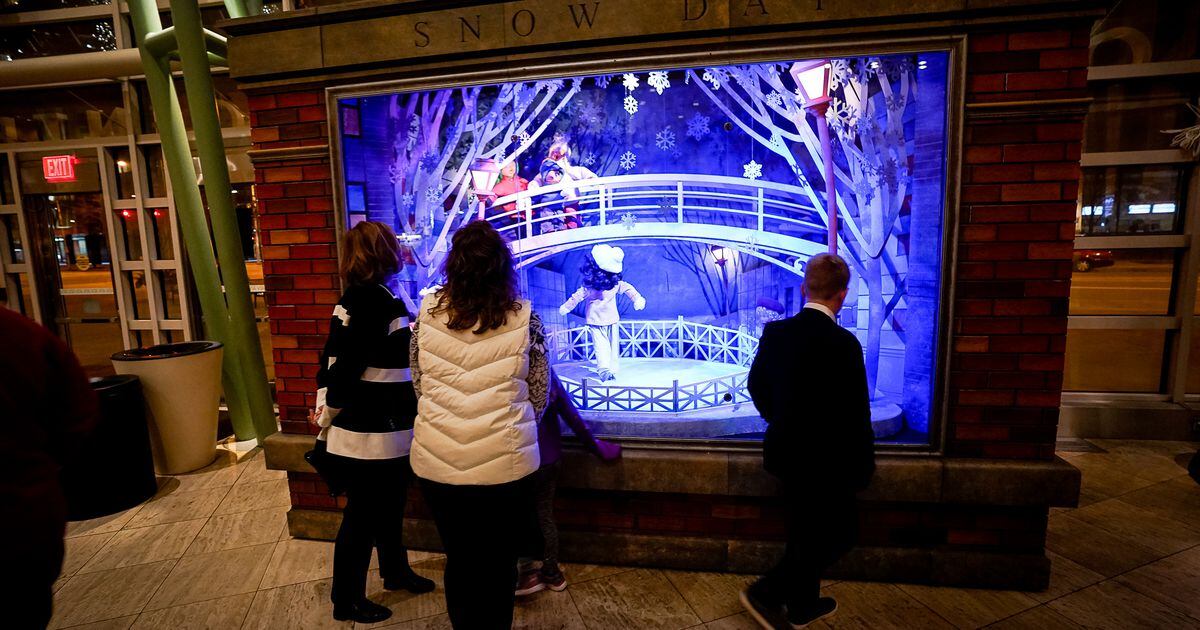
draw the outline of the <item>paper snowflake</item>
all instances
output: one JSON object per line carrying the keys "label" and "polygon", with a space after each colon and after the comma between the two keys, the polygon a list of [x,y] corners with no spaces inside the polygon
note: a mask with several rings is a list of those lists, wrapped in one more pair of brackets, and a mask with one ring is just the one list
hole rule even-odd
{"label": "paper snowflake", "polygon": [[631,151],[627,151],[619,157],[619,164],[622,169],[627,171],[632,169],[636,166],[637,156]]}
{"label": "paper snowflake", "polygon": [[437,168],[439,161],[439,156],[438,156],[432,152],[427,152],[419,159],[419,166],[422,171],[431,172]]}
{"label": "paper snowflake", "polygon": [[625,97],[624,102],[624,108],[631,117],[638,111],[638,102],[636,98],[631,95]]}
{"label": "paper snowflake", "polygon": [[425,191],[425,199],[430,204],[436,204],[440,202],[442,192],[440,186],[435,185],[428,187]]}
{"label": "paper snowflake", "polygon": [[711,84],[713,90],[720,90],[720,83],[719,72],[714,69],[706,69],[702,76],[702,80]]}
{"label": "paper snowflake", "polygon": [[602,89],[607,88],[613,75],[600,75],[593,78],[596,86]]}
{"label": "paper snowflake", "polygon": [[771,92],[766,96],[766,100],[768,104],[775,107],[779,107],[783,105],[783,100],[781,96],[778,92]]}
{"label": "paper snowflake", "polygon": [[762,175],[762,165],[753,160],[743,165],[743,177],[752,180],[760,178]]}
{"label": "paper snowflake", "polygon": [[517,139],[519,144],[523,146],[529,144],[531,137],[527,132],[523,132],[519,134]]}
{"label": "paper snowflake", "polygon": [[418,117],[415,116],[411,118],[409,129],[407,135],[407,141],[406,146],[409,151],[411,151],[415,148],[419,138],[420,132],[420,123]]}
{"label": "paper snowflake", "polygon": [[661,95],[665,89],[670,88],[670,83],[668,77],[668,73],[665,71],[651,71],[649,75],[647,82],[648,85],[656,90],[657,94]]}
{"label": "paper snowflake", "polygon": [[655,143],[658,149],[665,151],[669,151],[675,148],[676,142],[676,135],[670,127],[666,127],[657,133],[655,137]]}
{"label": "paper snowflake", "polygon": [[581,165],[589,167],[595,164],[596,160],[594,153],[588,153],[583,155],[580,161]]}
{"label": "paper snowflake", "polygon": [[620,220],[622,225],[628,230],[634,229],[637,219],[637,217],[632,212],[627,212],[622,215]]}
{"label": "paper snowflake", "polygon": [[413,194],[409,193],[406,193],[401,196],[400,201],[400,206],[402,211],[407,211],[413,207],[415,199]]}
{"label": "paper snowflake", "polygon": [[588,101],[582,105],[579,109],[578,115],[581,121],[590,126],[594,126],[599,123],[603,112],[600,106],[593,101]]}
{"label": "paper snowflake", "polygon": [[625,89],[631,91],[636,90],[639,86],[639,79],[636,74],[630,73],[625,73],[623,76],[623,85]]}
{"label": "paper snowflake", "polygon": [[697,112],[688,120],[687,127],[687,135],[699,141],[706,137],[710,132],[709,126],[710,118]]}

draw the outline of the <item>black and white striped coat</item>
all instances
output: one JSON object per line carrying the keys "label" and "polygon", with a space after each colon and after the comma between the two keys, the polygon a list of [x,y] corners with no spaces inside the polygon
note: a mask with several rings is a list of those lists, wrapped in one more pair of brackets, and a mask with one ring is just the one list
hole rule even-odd
{"label": "black and white striped coat", "polygon": [[317,378],[318,392],[317,400],[318,422],[324,428],[321,435],[330,453],[360,459],[388,459],[409,455],[417,406],[409,366],[409,347],[411,336],[407,308],[383,284],[348,287],[335,307]]}

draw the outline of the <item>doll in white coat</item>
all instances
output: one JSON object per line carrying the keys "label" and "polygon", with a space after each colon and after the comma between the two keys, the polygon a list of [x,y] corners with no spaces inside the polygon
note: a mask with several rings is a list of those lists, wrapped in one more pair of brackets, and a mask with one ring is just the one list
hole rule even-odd
{"label": "doll in white coat", "polygon": [[618,247],[602,244],[594,246],[581,267],[583,285],[560,306],[560,314],[565,315],[577,307],[580,303],[585,303],[585,317],[595,350],[596,366],[600,381],[614,380],[619,370],[619,355],[617,329],[620,319],[616,296],[623,293],[632,301],[634,309],[639,311],[645,308],[646,300],[632,285],[622,280],[624,252]]}

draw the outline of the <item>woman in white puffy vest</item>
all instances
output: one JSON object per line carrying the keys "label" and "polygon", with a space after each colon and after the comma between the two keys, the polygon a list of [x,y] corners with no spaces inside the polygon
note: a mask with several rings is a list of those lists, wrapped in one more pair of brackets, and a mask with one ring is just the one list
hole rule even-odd
{"label": "woman in white puffy vest", "polygon": [[541,321],[520,293],[511,253],[502,237],[485,221],[474,222],[456,232],[445,265],[446,285],[423,299],[411,347],[410,363],[418,404],[410,461],[434,516],[446,555],[445,589],[451,625],[460,630],[491,630],[511,627],[518,555],[529,552],[530,533],[537,531],[533,475],[540,468],[536,423],[545,411],[550,373]]}

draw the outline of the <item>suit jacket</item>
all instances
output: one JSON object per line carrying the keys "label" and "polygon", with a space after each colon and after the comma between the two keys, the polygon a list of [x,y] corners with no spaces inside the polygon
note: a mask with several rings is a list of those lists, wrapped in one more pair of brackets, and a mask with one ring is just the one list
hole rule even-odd
{"label": "suit jacket", "polygon": [[874,436],[870,421],[870,405],[862,349],[856,337],[823,313],[813,309],[803,309],[796,316],[767,324],[748,377],[748,390],[759,412],[768,424],[764,442],[764,468],[795,490],[825,493],[857,492],[867,486],[874,471]]}

